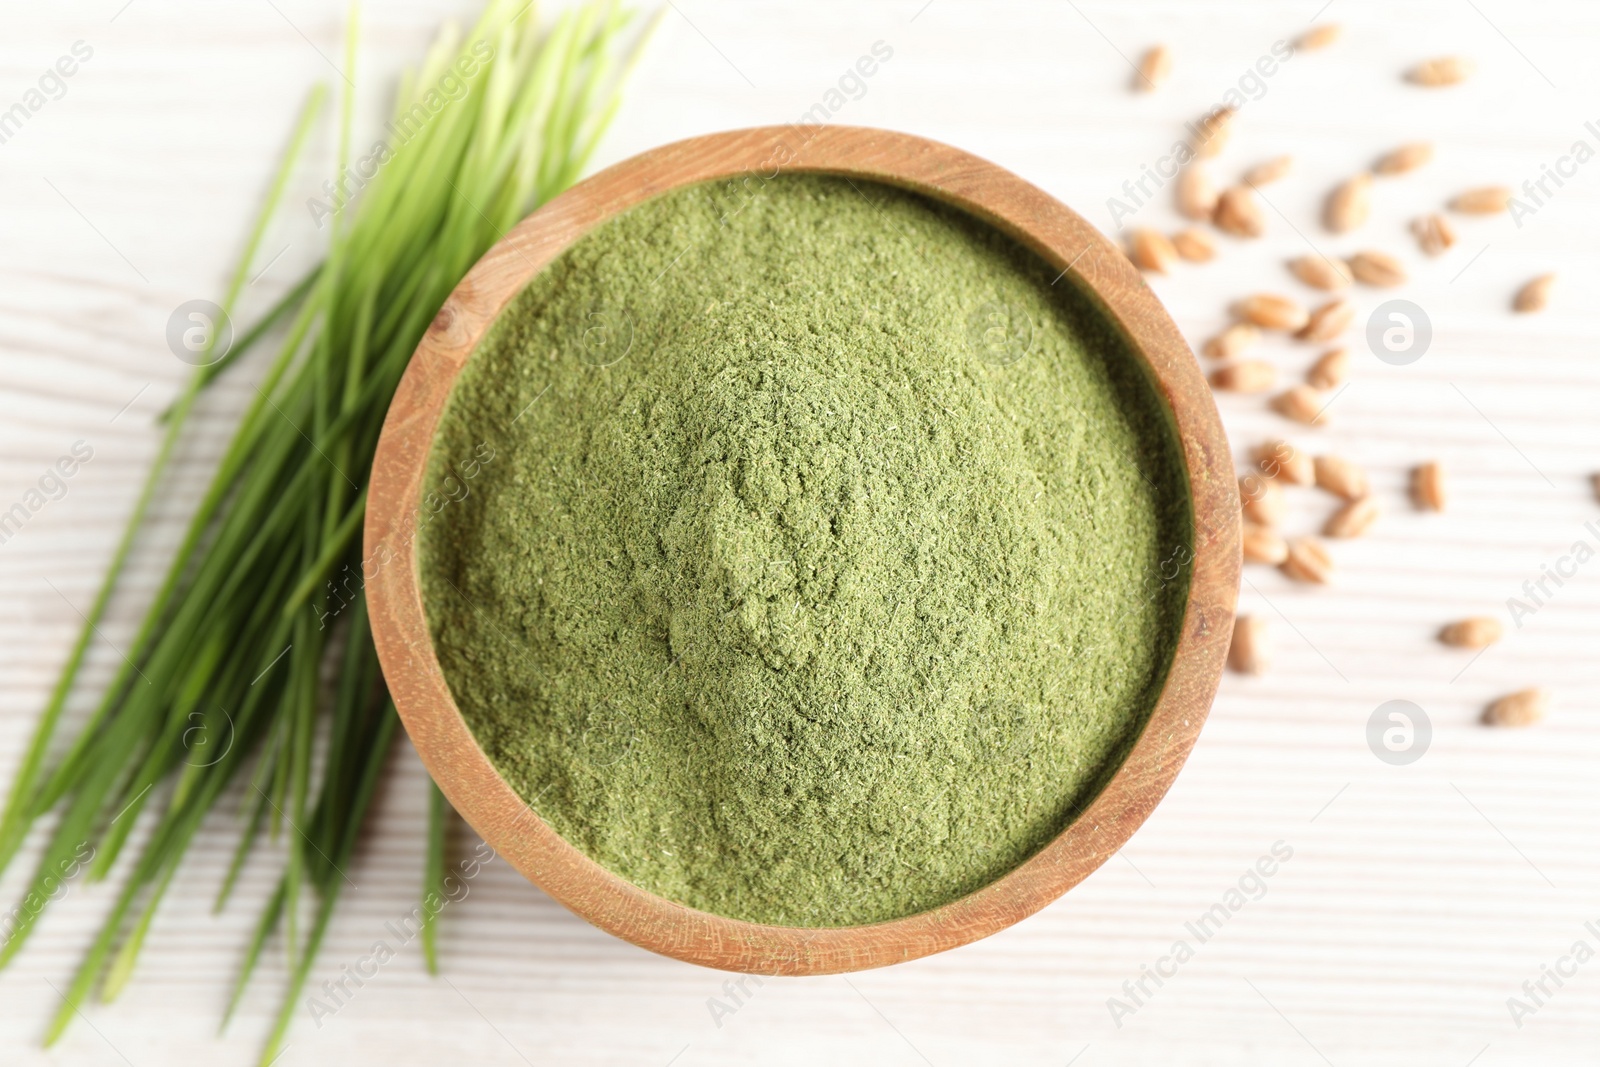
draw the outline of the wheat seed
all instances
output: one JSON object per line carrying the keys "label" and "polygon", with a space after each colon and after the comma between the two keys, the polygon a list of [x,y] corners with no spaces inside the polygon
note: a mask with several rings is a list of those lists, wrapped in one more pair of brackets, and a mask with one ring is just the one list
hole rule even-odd
{"label": "wheat seed", "polygon": [[1323,455],[1315,458],[1314,465],[1317,486],[1346,500],[1356,500],[1368,495],[1368,480],[1361,468],[1352,463],[1337,456]]}
{"label": "wheat seed", "polygon": [[1228,662],[1231,669],[1239,673],[1257,675],[1264,673],[1269,665],[1269,652],[1265,620],[1249,615],[1241,615],[1236,618],[1228,654]]}
{"label": "wheat seed", "polygon": [[1433,157],[1433,146],[1427,142],[1415,142],[1400,146],[1381,156],[1374,164],[1372,169],[1375,174],[1389,176],[1407,173],[1420,167],[1431,161]]}
{"label": "wheat seed", "polygon": [[1503,626],[1496,618],[1485,616],[1478,616],[1463,619],[1449,624],[1442,628],[1438,635],[1441,642],[1449,646],[1474,650],[1482,649],[1500,640],[1503,633]]}
{"label": "wheat seed", "polygon": [[1406,78],[1414,84],[1426,87],[1442,87],[1461,83],[1475,71],[1475,65],[1472,60],[1455,56],[1446,56],[1432,59],[1420,63],[1407,72]]}
{"label": "wheat seed", "polygon": [[1356,280],[1373,287],[1391,287],[1403,284],[1406,280],[1405,271],[1397,259],[1386,253],[1375,251],[1363,251],[1352,255],[1348,261],[1350,269]]}
{"label": "wheat seed", "polygon": [[1241,178],[1246,185],[1257,186],[1273,182],[1287,175],[1292,170],[1293,156],[1283,155],[1256,165],[1248,169]]}
{"label": "wheat seed", "polygon": [[1368,496],[1346,503],[1329,518],[1324,526],[1323,533],[1327,536],[1335,538],[1354,538],[1364,535],[1380,515],[1380,509],[1375,498]]}
{"label": "wheat seed", "polygon": [[1417,507],[1423,510],[1438,512],[1445,510],[1447,498],[1442,464],[1437,461],[1430,461],[1416,467],[1412,472],[1411,483],[1411,496]]}
{"label": "wheat seed", "polygon": [[1245,474],[1239,481],[1242,513],[1246,519],[1261,526],[1276,527],[1286,514],[1287,502],[1282,489],[1278,483],[1255,474]]}
{"label": "wheat seed", "polygon": [[1436,257],[1452,247],[1456,240],[1454,226],[1443,216],[1435,213],[1412,220],[1410,227],[1422,251],[1427,255]]}
{"label": "wheat seed", "polygon": [[1191,262],[1207,262],[1215,257],[1216,247],[1213,238],[1203,230],[1191,227],[1174,234],[1170,240],[1179,257]]}
{"label": "wheat seed", "polygon": [[1273,528],[1253,522],[1244,522],[1242,529],[1241,545],[1244,562],[1274,565],[1281,564],[1287,557],[1287,543]]}
{"label": "wheat seed", "polygon": [[1193,147],[1195,154],[1201,158],[1211,158],[1220,153],[1231,134],[1235,108],[1225,105],[1207,113],[1198,124],[1198,135]]}
{"label": "wheat seed", "polygon": [[1556,280],[1556,274],[1545,274],[1531,280],[1521,287],[1513,301],[1514,310],[1520,313],[1530,313],[1540,311],[1548,306],[1551,290]]}
{"label": "wheat seed", "polygon": [[1256,360],[1246,360],[1219,367],[1211,372],[1210,381],[1215,390],[1252,394],[1269,391],[1276,383],[1277,375],[1276,367],[1268,362]]}
{"label": "wheat seed", "polygon": [[1247,322],[1239,322],[1233,324],[1205,343],[1202,350],[1209,357],[1216,359],[1231,359],[1256,343],[1260,337],[1260,332],[1257,327]]}
{"label": "wheat seed", "polygon": [[1331,340],[1345,331],[1353,320],[1355,312],[1354,305],[1342,298],[1327,302],[1312,311],[1307,322],[1295,335],[1298,339],[1316,342]]}
{"label": "wheat seed", "polygon": [[1330,581],[1333,567],[1332,560],[1325,546],[1313,537],[1302,537],[1289,542],[1287,555],[1280,567],[1284,574],[1294,580],[1318,584],[1326,584]]}
{"label": "wheat seed", "polygon": [[1274,294],[1255,294],[1237,301],[1232,310],[1237,317],[1265,329],[1292,332],[1303,328],[1309,320],[1309,314],[1299,304],[1289,298]]}
{"label": "wheat seed", "polygon": [[1138,68],[1138,73],[1134,83],[1134,89],[1141,91],[1153,91],[1167,80],[1171,72],[1172,60],[1170,51],[1163,45],[1157,45],[1147,50],[1141,58]]}
{"label": "wheat seed", "polygon": [[1181,171],[1175,189],[1176,204],[1180,213],[1187,218],[1199,221],[1211,220],[1215,212],[1219,195],[1208,171],[1198,162],[1193,162]]}
{"label": "wheat seed", "polygon": [[1303,283],[1311,287],[1327,291],[1336,291],[1346,288],[1351,284],[1353,276],[1348,265],[1341,259],[1319,255],[1306,255],[1290,260],[1287,265],[1292,274]]}
{"label": "wheat seed", "polygon": [[1307,384],[1318,390],[1332,390],[1344,383],[1348,375],[1349,359],[1348,348],[1335,348],[1327,351],[1308,369],[1306,377]]}
{"label": "wheat seed", "polygon": [[1300,35],[1295,42],[1295,49],[1305,51],[1314,51],[1327,47],[1337,41],[1342,35],[1342,27],[1335,23],[1328,23],[1313,28]]}
{"label": "wheat seed", "polygon": [[1257,447],[1253,457],[1259,470],[1267,477],[1291,484],[1303,486],[1313,485],[1315,478],[1313,458],[1282,440],[1270,440]]}
{"label": "wheat seed", "polygon": [[1495,726],[1520,728],[1536,724],[1544,719],[1549,711],[1550,695],[1542,686],[1516,692],[1503,697],[1489,705],[1484,714],[1485,723]]}
{"label": "wheat seed", "polygon": [[1504,186],[1486,186],[1464,190],[1451,199],[1449,203],[1450,208],[1458,213],[1481,215],[1500,213],[1507,210],[1512,196],[1511,190]]}
{"label": "wheat seed", "polygon": [[1133,263],[1142,270],[1165,274],[1177,262],[1178,254],[1171,241],[1164,233],[1154,229],[1142,228],[1134,230],[1130,238],[1129,256]]}
{"label": "wheat seed", "polygon": [[1248,186],[1233,186],[1226,189],[1219,195],[1213,217],[1214,224],[1223,231],[1235,236],[1250,238],[1260,237],[1264,230],[1264,218],[1254,193]]}
{"label": "wheat seed", "polygon": [[1326,420],[1322,410],[1324,405],[1322,394],[1306,385],[1294,385],[1271,400],[1271,407],[1280,414],[1296,422],[1308,425],[1322,425]]}
{"label": "wheat seed", "polygon": [[1363,224],[1370,214],[1370,200],[1371,178],[1370,174],[1362,173],[1343,182],[1330,193],[1324,206],[1324,224],[1331,232],[1339,233],[1347,232]]}

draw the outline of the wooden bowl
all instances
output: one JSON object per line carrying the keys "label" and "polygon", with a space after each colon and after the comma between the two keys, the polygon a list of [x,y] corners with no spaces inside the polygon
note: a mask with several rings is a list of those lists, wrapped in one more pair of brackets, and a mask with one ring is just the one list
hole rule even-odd
{"label": "wooden bowl", "polygon": [[[1078,215],[1022,178],[961,150],[905,134],[859,127],[760,127],[685,140],[635,156],[582,182],[535,211],[488,251],[450,295],[423,338],[393,399],[376,453],[365,525],[365,557],[376,572],[366,587],[376,645],[390,692],[419,755],[453,806],[499,854],[558,901],[599,928],[656,952],[697,964],[750,973],[796,975],[848,972],[914,959],[992,935],[1039,910],[1089,875],[1129,839],[1168,789],[1196,740],[1216,691],[1230,638],[1240,567],[1239,504],[1231,456],[1209,388],[1173,322],[1125,256]],[[592,228],[669,189],[716,179],[766,181],[781,172],[826,172],[902,187],[953,205],[1007,233],[1055,266],[1092,297],[1130,338],[1175,419],[1192,494],[1196,535],[1190,592],[1173,665],[1146,727],[1109,783],[1086,810],[1031,859],[979,891],[924,913],[871,925],[837,928],[791,928],[749,923],[705,913],[647,892],[599,865],[554,832],[500,776],[468,728],[440,669],[424,616],[415,537],[421,490],[434,434],[455,379],[494,319],[536,273]]]}

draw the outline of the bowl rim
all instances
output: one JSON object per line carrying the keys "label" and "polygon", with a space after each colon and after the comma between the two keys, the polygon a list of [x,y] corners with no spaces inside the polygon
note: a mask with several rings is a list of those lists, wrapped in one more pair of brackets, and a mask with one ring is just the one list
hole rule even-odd
{"label": "bowl rim", "polygon": [[[800,975],[855,971],[922,957],[987,937],[1033,914],[1084,879],[1124,845],[1167,792],[1198,737],[1219,684],[1231,632],[1241,563],[1238,499],[1231,454],[1210,389],[1175,324],[1125,255],[1085,220],[1045,192],[1001,167],[949,145],[903,133],[859,126],[763,126],[690,138],[635,155],[580,182],[527,216],[489,249],[451,293],[426,331],[395,393],[376,449],[364,529],[363,572],[374,638],[387,685],[416,751],[452,805],[498,854],[568,909],[621,939],[681,961],[746,973]],[[954,206],[1010,235],[1072,279],[1118,325],[1143,361],[1176,426],[1194,511],[1189,596],[1170,670],[1145,728],[1094,800],[1062,832],[1021,865],[971,894],[925,912],[870,925],[820,928],[772,926],[709,914],[643,890],[597,863],[560,836],[501,777],[470,731],[445,682],[424,615],[416,547],[424,476],[436,428],[457,375],[498,314],[538,271],[593,227],[661,193],[691,184],[724,179],[746,190],[786,172],[842,175],[905,188]]]}

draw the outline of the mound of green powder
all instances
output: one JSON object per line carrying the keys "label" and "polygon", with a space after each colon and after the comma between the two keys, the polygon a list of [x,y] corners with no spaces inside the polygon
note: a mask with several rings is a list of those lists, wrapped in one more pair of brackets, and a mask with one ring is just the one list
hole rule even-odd
{"label": "mound of green powder", "polygon": [[428,516],[420,536],[426,610],[447,681],[479,743],[511,784],[561,835],[602,865],[652,892],[722,916],[785,925],[838,926],[901,918],[972,892],[1017,865],[1059,832],[1103,785],[1144,723],[1169,667],[1185,597],[1191,517],[1171,422],[1127,344],[1057,271],[988,226],[908,192],[834,177],[789,176],[682,190],[656,198],[588,234],[533,280],[474,353],[454,389],[430,463]]}

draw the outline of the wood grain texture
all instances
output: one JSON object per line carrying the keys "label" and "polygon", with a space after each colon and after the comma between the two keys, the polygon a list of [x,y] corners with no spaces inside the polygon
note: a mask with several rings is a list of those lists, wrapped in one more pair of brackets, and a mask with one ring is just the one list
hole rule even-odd
{"label": "wood grain texture", "polygon": [[[911,960],[984,938],[1031,915],[1083,880],[1125,843],[1166,793],[1192,747],[1214,698],[1227,648],[1240,566],[1238,510],[1227,443],[1209,390],[1178,330],[1125,257],[1079,215],[1022,179],[967,152],[911,135],[852,127],[794,126],[731,131],[667,145],[615,165],[563,193],[518,224],[480,260],[446,301],[418,348],[393,400],[374,460],[363,553],[375,572],[366,585],[374,636],[390,689],[414,745],[452,804],[498,853],[557,900],[604,930],[665,955],[710,967],[768,975],[816,975],[861,970]],[[1185,568],[1191,589],[1171,670],[1145,729],[1103,791],[1061,834],[1018,868],[961,900],[900,920],[850,928],[798,928],[749,923],[706,913],[644,891],[600,866],[560,837],[499,775],[470,732],[439,668],[424,615],[416,540],[428,452],[455,379],[501,310],[555,257],[594,227],[657,195],[688,185],[721,180],[757,183],[788,173],[827,173],[903,187],[948,203],[1010,234],[1071,280],[1120,326],[1157,386],[1177,430],[1190,482],[1196,542]]]}

